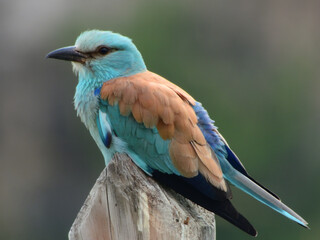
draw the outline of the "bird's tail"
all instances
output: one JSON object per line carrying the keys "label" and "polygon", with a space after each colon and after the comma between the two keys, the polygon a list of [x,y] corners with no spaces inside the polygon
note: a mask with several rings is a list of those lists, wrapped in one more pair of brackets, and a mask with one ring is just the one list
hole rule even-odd
{"label": "bird's tail", "polygon": [[296,222],[302,226],[308,228],[308,224],[304,219],[283,203],[273,194],[261,185],[256,182],[238,171],[230,166],[229,171],[226,171],[225,176],[227,180],[238,188],[245,192],[266,205],[271,208],[290,219]]}

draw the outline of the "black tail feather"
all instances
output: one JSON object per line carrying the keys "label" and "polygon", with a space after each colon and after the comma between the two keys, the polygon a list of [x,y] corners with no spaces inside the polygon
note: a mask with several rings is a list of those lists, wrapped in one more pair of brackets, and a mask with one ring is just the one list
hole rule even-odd
{"label": "black tail feather", "polygon": [[234,207],[229,200],[219,203],[213,203],[215,206],[208,210],[212,211],[216,214],[223,218],[237,227],[252,236],[256,237],[258,233],[257,232],[247,219],[240,214]]}
{"label": "black tail feather", "polygon": [[[215,188],[205,180],[205,178],[200,174],[194,178],[186,178],[172,174],[168,174],[162,173],[158,171],[153,171],[153,178],[160,183],[165,185],[171,188],[180,194],[189,199],[195,203],[216,214],[228,221],[245,232],[252,236],[257,236],[257,232],[247,219],[242,216],[233,206],[229,200],[228,197],[230,194]],[[199,186],[200,183],[203,186]]]}

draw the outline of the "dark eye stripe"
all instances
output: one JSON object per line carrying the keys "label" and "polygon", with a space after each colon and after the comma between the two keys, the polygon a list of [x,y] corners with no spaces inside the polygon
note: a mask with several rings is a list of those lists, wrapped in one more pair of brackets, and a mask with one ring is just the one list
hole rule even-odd
{"label": "dark eye stripe", "polygon": [[100,55],[105,55],[109,53],[112,49],[104,46],[102,48],[101,46],[98,50],[98,53],[102,54]]}
{"label": "dark eye stripe", "polygon": [[111,53],[120,50],[116,48],[112,48],[107,46],[102,45],[102,46],[97,47],[96,50],[89,52],[89,51],[84,53],[90,58],[94,58],[92,59],[107,55]]}

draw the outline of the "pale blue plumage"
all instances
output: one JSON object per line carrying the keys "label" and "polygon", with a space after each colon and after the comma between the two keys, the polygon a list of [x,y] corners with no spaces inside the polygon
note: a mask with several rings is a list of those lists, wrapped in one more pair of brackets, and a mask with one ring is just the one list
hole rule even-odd
{"label": "pale blue plumage", "polygon": [[[214,190],[201,174],[194,178],[183,178],[173,164],[169,153],[170,139],[165,140],[160,136],[156,127],[148,128],[142,123],[138,123],[132,115],[124,116],[120,114],[118,105],[109,104],[108,100],[101,100],[100,91],[103,83],[114,78],[130,76],[147,71],[140,53],[130,39],[121,35],[106,31],[93,30],[82,33],[76,41],[74,51],[70,57],[63,55],[63,49],[50,53],[48,57],[73,61],[73,68],[79,79],[74,99],[76,110],[81,119],[89,130],[101,151],[107,165],[114,153],[119,152],[127,153],[138,166],[150,175],[161,173],[177,176],[172,178],[183,183],[177,185],[180,189],[185,182],[202,193],[211,200],[215,200],[228,197],[219,190]],[[200,103],[196,102],[193,108],[198,120],[197,124],[210,147],[217,157],[223,173],[223,177],[234,185],[268,206],[296,222],[306,227],[308,223],[280,201],[277,196],[262,186],[250,177],[240,161],[227,144],[214,125],[207,112]],[[238,219],[239,213],[235,214],[233,219],[221,212],[217,206],[216,212],[220,215],[250,234],[255,235],[255,230],[247,229],[248,224],[242,219]],[[111,51],[106,56],[99,54],[99,46],[106,46]],[[191,199],[193,199],[188,191],[182,192]],[[74,48],[69,48],[64,52],[69,53]],[[199,200],[199,204],[211,209]],[[242,222],[237,225],[237,221]]]}

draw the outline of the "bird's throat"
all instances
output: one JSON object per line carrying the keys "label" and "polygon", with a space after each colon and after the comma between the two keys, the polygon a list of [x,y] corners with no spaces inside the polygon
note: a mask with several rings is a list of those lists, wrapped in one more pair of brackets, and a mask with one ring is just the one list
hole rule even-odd
{"label": "bird's throat", "polygon": [[89,130],[94,127],[96,127],[96,120],[97,112],[99,105],[99,101],[98,96],[94,95],[94,90],[100,86],[95,86],[95,84],[91,83],[88,81],[83,81],[79,80],[79,82],[76,88],[76,90],[74,98],[74,105],[77,112],[77,114],[80,118],[81,120]]}

